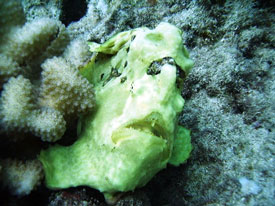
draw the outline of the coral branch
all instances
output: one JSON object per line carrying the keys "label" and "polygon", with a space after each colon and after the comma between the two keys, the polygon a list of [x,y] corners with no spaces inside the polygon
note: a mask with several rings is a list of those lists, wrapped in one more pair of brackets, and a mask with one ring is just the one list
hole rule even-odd
{"label": "coral branch", "polygon": [[21,75],[16,78],[12,77],[7,84],[4,85],[4,89],[0,101],[0,116],[2,120],[1,123],[7,131],[16,130],[21,130],[30,131],[39,136],[45,141],[55,141],[61,138],[65,131],[65,121],[61,113],[52,109],[39,108],[35,105],[33,95],[33,87],[30,81]]}
{"label": "coral branch", "polygon": [[66,114],[75,114],[75,115],[89,111],[94,105],[94,94],[92,86],[87,80],[78,73],[77,69],[71,66],[64,58],[56,58],[49,59],[41,65],[43,69],[42,76],[42,83],[40,95],[41,95],[40,102],[41,105],[53,108]]}
{"label": "coral branch", "polygon": [[0,101],[0,109],[1,123],[8,129],[22,129],[26,127],[29,113],[33,108],[32,90],[32,86],[30,81],[21,75],[15,78],[13,76],[5,85],[2,93],[2,97]]}
{"label": "coral branch", "polygon": [[35,187],[41,183],[41,179],[43,178],[43,175],[41,163],[37,160],[31,160],[24,162],[16,160],[6,159],[8,160],[2,160],[1,162],[2,168],[0,176],[0,181],[1,179],[2,186],[7,187],[13,195],[21,196],[28,195]]}

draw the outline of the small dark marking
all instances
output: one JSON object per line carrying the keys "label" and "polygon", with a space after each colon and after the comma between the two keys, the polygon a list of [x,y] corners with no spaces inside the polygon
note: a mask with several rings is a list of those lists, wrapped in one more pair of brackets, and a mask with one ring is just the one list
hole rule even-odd
{"label": "small dark marking", "polygon": [[122,77],[120,82],[123,83],[127,80],[127,77]]}
{"label": "small dark marking", "polygon": [[156,75],[160,73],[161,73],[161,67],[166,64],[169,64],[175,66],[176,64],[173,58],[169,57],[163,57],[165,58],[153,61],[147,70],[147,74],[150,75]]}
{"label": "small dark marking", "polygon": [[131,37],[131,41],[133,41],[136,37],[136,35],[134,35]]}
{"label": "small dark marking", "polygon": [[120,74],[116,68],[112,68],[111,73],[111,77],[118,77],[122,74],[121,73]]}

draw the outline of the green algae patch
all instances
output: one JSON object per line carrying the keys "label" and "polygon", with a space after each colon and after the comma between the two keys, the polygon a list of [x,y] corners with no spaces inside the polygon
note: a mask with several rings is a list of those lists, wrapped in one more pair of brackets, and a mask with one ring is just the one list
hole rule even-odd
{"label": "green algae patch", "polygon": [[180,94],[179,84],[188,73],[194,63],[189,58],[187,50],[182,44],[181,31],[168,23],[162,23],[153,30],[146,28],[140,28],[120,33],[103,44],[89,43],[90,49],[94,54],[90,62],[84,67],[80,69],[80,73],[94,86],[96,98],[96,108],[92,113],[81,117],[78,126],[78,139],[73,145],[65,147],[57,145],[41,152],[39,159],[43,163],[46,179],[46,185],[50,188],[65,188],[86,185],[105,193],[107,199],[117,192],[131,191],[138,187],[144,186],[157,172],[166,167],[167,163],[178,165],[186,161],[191,151],[190,132],[177,125],[177,115],[183,110],[184,100]]}

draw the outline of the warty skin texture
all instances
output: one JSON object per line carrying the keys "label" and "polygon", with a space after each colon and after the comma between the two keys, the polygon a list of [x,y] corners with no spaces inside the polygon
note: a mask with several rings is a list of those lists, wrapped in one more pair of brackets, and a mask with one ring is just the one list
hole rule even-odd
{"label": "warty skin texture", "polygon": [[[191,151],[190,134],[187,130],[177,125],[177,114],[183,110],[184,101],[176,84],[181,81],[179,70],[187,74],[194,63],[189,59],[188,53],[182,44],[181,32],[175,27],[167,23],[161,23],[156,29],[152,30],[141,28],[120,33],[101,45],[91,43],[90,47],[94,55],[90,62],[79,71],[94,85],[96,100],[96,108],[92,113],[82,117],[78,127],[79,138],[72,146],[66,147],[57,145],[41,152],[40,159],[43,164],[46,177],[46,183],[49,188],[64,188],[82,185],[90,186],[103,192],[107,200],[112,199],[113,195],[118,192],[130,191],[145,185],[157,172],[164,168],[171,158],[171,164],[178,165],[182,163],[188,158]],[[150,74],[149,70],[153,63],[159,65],[160,71]],[[174,145],[174,141],[183,144]],[[180,147],[185,149],[175,149]]]}

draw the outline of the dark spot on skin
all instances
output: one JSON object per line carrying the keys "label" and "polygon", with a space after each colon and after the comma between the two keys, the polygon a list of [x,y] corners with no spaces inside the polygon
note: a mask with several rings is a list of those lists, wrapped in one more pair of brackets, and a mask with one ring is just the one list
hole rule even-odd
{"label": "dark spot on skin", "polygon": [[104,76],[104,74],[103,72],[100,76],[100,80],[102,80]]}
{"label": "dark spot on skin", "polygon": [[111,77],[118,77],[122,74],[121,73],[120,74],[116,68],[112,68],[111,75]]}
{"label": "dark spot on skin", "polygon": [[134,34],[131,38],[131,41],[133,41],[136,37]]}
{"label": "dark spot on skin", "polygon": [[133,93],[133,83],[132,81],[131,86],[130,92]]}
{"label": "dark spot on skin", "polygon": [[160,73],[161,71],[161,69],[162,65],[160,61],[153,61],[147,70],[147,74],[150,75],[156,75]]}
{"label": "dark spot on skin", "polygon": [[118,77],[122,74],[120,73],[119,72],[116,68],[112,68],[111,71],[111,73],[110,73],[108,78],[103,82],[103,86],[104,86],[113,78],[114,78]]}
{"label": "dark spot on skin", "polygon": [[165,57],[165,58],[155,61],[153,61],[147,70],[147,74],[150,75],[159,75],[157,74],[161,73],[161,69],[163,65],[168,64],[174,66],[176,66],[176,84],[177,88],[181,89],[183,85],[183,82],[186,77],[186,75],[184,71],[183,71],[179,65],[177,65],[174,59],[170,57]]}
{"label": "dark spot on skin", "polygon": [[150,75],[156,75],[160,73],[161,71],[161,67],[166,64],[175,65],[176,65],[174,59],[170,57],[166,57],[164,58],[159,60],[153,61],[147,70],[147,74]]}
{"label": "dark spot on skin", "polygon": [[123,83],[127,80],[127,77],[122,77],[120,82]]}

